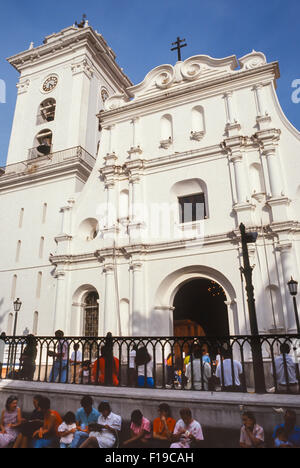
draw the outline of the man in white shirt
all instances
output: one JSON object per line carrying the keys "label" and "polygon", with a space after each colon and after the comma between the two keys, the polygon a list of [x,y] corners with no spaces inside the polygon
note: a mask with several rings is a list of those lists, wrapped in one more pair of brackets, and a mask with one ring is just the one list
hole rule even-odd
{"label": "man in white shirt", "polygon": [[202,353],[200,349],[196,349],[194,353],[194,359],[190,360],[186,367],[185,375],[188,381],[186,388],[192,388],[192,384],[196,390],[202,390],[208,391],[208,383],[211,376],[211,367],[209,363],[203,361],[202,357]]}
{"label": "man in white shirt", "polygon": [[224,353],[224,357],[219,364],[216,371],[216,376],[220,379],[223,391],[232,392],[242,392],[242,387],[240,377],[243,373],[243,369],[241,364],[238,360],[233,360],[231,352],[228,351]]}
{"label": "man in white shirt", "polygon": [[102,401],[99,405],[98,409],[100,413],[97,424],[95,425],[91,425],[91,430],[89,434],[89,438],[79,447],[81,448],[110,448],[114,447],[116,443],[118,438],[118,434],[121,430],[122,420],[121,416],[113,413],[108,402]]}
{"label": "man in white shirt", "polygon": [[274,362],[275,366],[275,375],[273,365],[271,367],[271,372],[275,379],[275,384],[277,384],[277,390],[281,393],[298,393],[299,388],[298,386],[297,369],[297,365],[292,357],[289,355],[290,351],[290,347],[288,343],[282,343],[280,349],[281,355],[275,358]]}

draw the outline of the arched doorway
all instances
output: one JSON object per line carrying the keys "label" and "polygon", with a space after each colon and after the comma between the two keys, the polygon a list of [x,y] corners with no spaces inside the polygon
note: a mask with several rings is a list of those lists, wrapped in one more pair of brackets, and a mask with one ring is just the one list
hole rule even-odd
{"label": "arched doorway", "polygon": [[175,295],[173,304],[174,308],[173,316],[174,336],[226,336],[230,333],[229,329],[228,312],[226,304],[226,295],[222,287],[216,282],[205,277],[192,279],[182,284]]}

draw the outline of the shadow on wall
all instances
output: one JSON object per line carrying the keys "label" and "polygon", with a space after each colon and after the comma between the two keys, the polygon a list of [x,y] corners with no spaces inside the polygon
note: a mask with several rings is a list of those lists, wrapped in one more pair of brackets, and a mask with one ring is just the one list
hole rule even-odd
{"label": "shadow on wall", "polygon": [[0,301],[0,332],[3,331],[4,324],[5,318],[8,314],[10,311],[11,310],[2,311],[4,302],[4,298],[1,298]]}

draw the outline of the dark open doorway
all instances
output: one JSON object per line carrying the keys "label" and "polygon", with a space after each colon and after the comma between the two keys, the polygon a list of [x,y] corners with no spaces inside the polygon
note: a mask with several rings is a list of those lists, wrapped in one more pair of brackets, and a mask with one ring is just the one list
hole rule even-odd
{"label": "dark open doorway", "polygon": [[217,283],[211,280],[204,278],[200,278],[189,281],[181,286],[174,299],[174,336],[193,336],[197,335],[214,336],[225,336],[229,335],[229,327],[227,305],[223,302],[227,300],[223,288]]}

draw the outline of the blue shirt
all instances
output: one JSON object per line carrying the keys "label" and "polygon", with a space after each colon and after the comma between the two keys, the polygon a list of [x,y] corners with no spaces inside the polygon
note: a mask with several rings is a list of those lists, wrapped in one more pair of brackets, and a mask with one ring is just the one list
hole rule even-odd
{"label": "blue shirt", "polygon": [[[300,427],[296,426],[295,426],[293,430],[288,437],[288,442],[289,442],[294,445],[292,446],[299,447],[300,449]],[[276,439],[276,433],[279,427],[280,428],[284,428],[284,424],[280,424],[275,427],[273,435],[273,439]]]}
{"label": "blue shirt", "polygon": [[79,422],[80,426],[82,426],[86,427],[91,423],[97,423],[100,414],[94,407],[92,410],[90,414],[88,416],[86,413],[84,409],[85,408],[81,408],[77,410],[76,415],[76,421]]}

